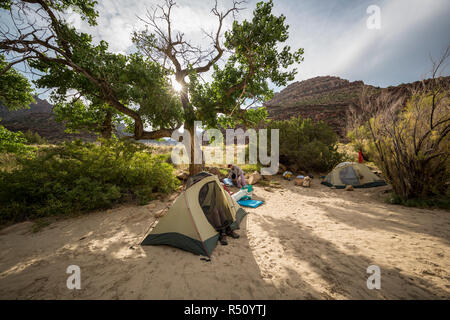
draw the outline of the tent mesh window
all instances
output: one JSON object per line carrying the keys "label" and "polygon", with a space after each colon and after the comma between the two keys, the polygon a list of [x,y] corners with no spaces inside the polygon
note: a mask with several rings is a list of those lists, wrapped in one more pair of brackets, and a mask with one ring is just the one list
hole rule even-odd
{"label": "tent mesh window", "polygon": [[355,171],[352,166],[348,166],[343,168],[339,171],[339,177],[342,183],[346,185],[359,185],[360,183],[357,175]]}
{"label": "tent mesh window", "polygon": [[212,216],[214,209],[221,210],[224,212],[227,219],[230,223],[233,219],[230,210],[227,205],[226,207],[224,196],[216,182],[213,181],[205,184],[199,191],[199,203],[204,213],[210,224],[214,227]]}

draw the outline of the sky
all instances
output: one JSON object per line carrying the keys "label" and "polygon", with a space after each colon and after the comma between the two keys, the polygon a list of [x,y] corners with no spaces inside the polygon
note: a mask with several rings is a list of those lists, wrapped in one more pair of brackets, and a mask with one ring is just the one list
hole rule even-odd
{"label": "sky", "polygon": [[[450,0],[274,0],[274,15],[286,15],[286,22],[289,26],[289,39],[286,44],[290,45],[292,49],[304,48],[304,61],[294,67],[299,70],[294,81],[300,81],[319,76],[336,76],[353,81],[361,80],[367,84],[382,87],[417,81],[427,77],[431,67],[430,56],[438,59],[450,42]],[[145,18],[146,10],[151,10],[155,5],[162,4],[164,0],[98,0],[97,10],[99,11],[98,26],[91,27],[81,20],[77,13],[67,13],[67,20],[81,31],[93,34],[94,41],[107,40],[110,51],[121,53],[129,53],[137,51],[131,40],[131,32],[141,30],[146,26],[139,18]],[[214,31],[217,27],[217,18],[210,12],[214,4],[214,0],[178,0],[172,14],[173,26],[175,30],[182,31],[193,43],[208,47],[208,40],[201,30]],[[236,16],[236,20],[251,19],[257,0],[247,0],[243,10]],[[218,0],[219,8],[229,8],[233,0]],[[230,29],[234,17],[230,17],[224,23],[223,30]],[[368,21],[375,24],[378,28],[368,28]],[[450,75],[449,65],[442,75]],[[275,92],[284,89],[270,85]],[[0,14],[1,20],[6,21],[6,16]]]}
{"label": "sky", "polygon": [[[284,14],[289,27],[289,39],[286,43],[294,49],[304,48],[304,61],[296,66],[298,73],[294,81],[299,81],[318,76],[337,76],[352,81],[361,80],[367,84],[383,87],[416,81],[426,77],[431,65],[430,55],[437,59],[450,43],[450,0],[445,0],[274,0],[274,14]],[[92,34],[96,40],[103,39],[109,43],[111,51],[129,53],[135,50],[130,36],[133,31],[142,29],[145,24],[136,17],[145,18],[146,9],[163,2],[152,0],[99,0],[98,10],[100,14],[97,27],[88,27],[74,14],[69,15],[69,20],[77,27]],[[215,2],[204,0],[179,0],[173,12],[173,24],[175,29],[180,30],[195,43],[207,45],[207,40],[201,32],[202,28],[212,32],[217,25],[217,21],[210,11]],[[236,19],[251,19],[257,1],[248,1]],[[230,5],[231,1],[218,1],[223,8]],[[229,28],[232,22],[232,17],[226,21],[224,28]],[[367,24],[369,20],[380,28],[369,28]],[[379,9],[379,16],[372,10],[373,6]],[[449,75],[449,67],[443,75]],[[277,91],[283,88],[273,88]]]}

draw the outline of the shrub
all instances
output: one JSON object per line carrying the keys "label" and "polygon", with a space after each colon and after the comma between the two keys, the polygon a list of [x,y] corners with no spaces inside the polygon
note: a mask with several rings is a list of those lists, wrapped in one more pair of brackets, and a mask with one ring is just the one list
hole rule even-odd
{"label": "shrub", "polygon": [[272,121],[268,123],[268,129],[279,129],[280,163],[290,166],[295,165],[300,169],[309,171],[310,170],[321,172],[325,172],[331,169],[340,162],[346,160],[346,156],[342,153],[338,152],[338,138],[334,131],[326,124],[322,122],[314,122],[310,119],[306,119],[298,117],[289,120],[279,121]]}
{"label": "shrub", "polygon": [[5,171],[10,171],[14,170],[17,166],[16,155],[11,153],[0,153],[0,171],[4,170]]}
{"label": "shrub", "polygon": [[450,163],[449,159],[450,145],[450,120],[449,116],[450,92],[447,83],[438,79],[432,78],[414,87],[410,88],[406,97],[397,97],[386,92],[374,97],[367,96],[362,98],[361,112],[364,116],[358,124],[362,138],[370,152],[376,165],[381,169],[385,178],[392,186],[394,194],[389,201],[395,203],[411,206],[433,206],[448,207],[448,202],[440,200],[450,197]]}
{"label": "shrub", "polygon": [[376,152],[374,142],[369,138],[370,134],[368,126],[361,125],[351,130],[347,133],[347,137],[350,139],[350,143],[356,153],[357,152],[361,151],[367,161],[373,162],[376,156]]}
{"label": "shrub", "polygon": [[387,200],[392,203],[410,206],[419,206],[448,208],[450,195],[450,108],[450,85],[446,78],[438,77],[444,70],[447,60],[450,56],[450,46],[448,46],[439,60],[435,61],[432,57],[431,78],[404,88],[401,94],[384,90],[378,94],[372,95],[363,93],[360,100],[358,115],[352,121],[354,128],[359,128],[358,132],[372,154],[375,164],[381,169],[386,180],[392,185],[393,195]]}
{"label": "shrub", "polygon": [[31,130],[27,130],[27,131],[23,133],[23,136],[26,140],[28,145],[29,144],[35,144],[39,145],[46,144],[48,143],[46,139],[42,137],[36,132],[32,132]]}
{"label": "shrub", "polygon": [[0,153],[4,153],[25,154],[30,152],[34,149],[31,147],[26,145],[27,141],[22,132],[16,132],[10,131],[4,127],[5,126],[0,125]]}
{"label": "shrub", "polygon": [[104,141],[100,145],[78,141],[68,142],[56,147],[42,148],[34,158],[28,159],[19,159],[19,168],[9,172],[0,172],[0,206],[2,210],[0,214],[0,222],[13,221],[19,221],[32,218],[82,212],[110,207],[116,203],[132,197],[143,203],[151,199],[154,192],[168,193],[175,189],[179,182],[174,175],[174,171],[172,166],[164,162],[161,156],[149,154],[144,145],[114,140]]}
{"label": "shrub", "polygon": [[395,194],[404,200],[431,198],[442,196],[450,196],[449,182],[450,178],[450,163],[449,159],[450,141],[449,136],[450,120],[448,116],[449,92],[433,86],[432,88],[424,88],[412,93],[411,97],[397,113],[393,113],[394,108],[387,102],[387,98],[380,96],[378,102],[385,108],[378,108],[378,112],[365,124],[371,133],[366,137],[371,143],[375,163],[381,168],[386,178],[391,184]]}

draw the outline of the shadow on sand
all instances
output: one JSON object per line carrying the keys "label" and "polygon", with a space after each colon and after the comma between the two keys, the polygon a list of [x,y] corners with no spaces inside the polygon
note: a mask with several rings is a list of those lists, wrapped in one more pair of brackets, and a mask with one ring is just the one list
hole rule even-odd
{"label": "shadow on sand", "polygon": [[[339,294],[348,299],[449,299],[450,294],[435,286],[431,283],[422,278],[405,275],[399,270],[382,264],[378,264],[381,269],[381,290],[371,290],[367,289],[366,281],[369,276],[366,272],[367,267],[375,263],[368,258],[361,255],[346,254],[330,241],[323,239],[314,234],[312,230],[298,223],[270,217],[266,217],[265,221],[260,222],[262,228],[279,238],[285,252],[285,256],[289,256],[299,262],[307,265],[327,283],[326,291]],[[303,282],[302,276],[292,269],[288,271],[291,282],[296,281],[300,282],[299,288]],[[284,234],[296,235],[295,238],[286,238]],[[326,294],[322,294],[321,298],[327,298]]]}

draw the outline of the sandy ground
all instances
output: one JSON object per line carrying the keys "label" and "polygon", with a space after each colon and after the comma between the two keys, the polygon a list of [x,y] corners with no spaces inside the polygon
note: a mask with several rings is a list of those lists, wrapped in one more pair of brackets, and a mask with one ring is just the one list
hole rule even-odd
{"label": "sandy ground", "polygon": [[[353,191],[333,190],[320,184],[315,178],[311,188],[294,187],[292,182],[281,181],[282,188],[269,190],[256,186],[254,194],[266,202],[261,207],[250,210],[241,226],[240,239],[229,239],[229,246],[218,245],[209,263],[194,254],[166,246],[152,246],[142,247],[138,245],[155,218],[155,212],[171,204],[172,198],[165,201],[155,201],[145,206],[126,206],[56,222],[36,233],[30,232],[32,222],[17,224],[0,231],[0,299],[277,299],[450,299],[450,217],[447,211],[414,209],[386,204],[380,200],[385,187]],[[81,269],[81,290],[69,290],[66,286],[66,267],[77,264]],[[369,265],[378,265],[381,271],[381,290],[368,290],[366,283],[368,276],[366,270]]]}

